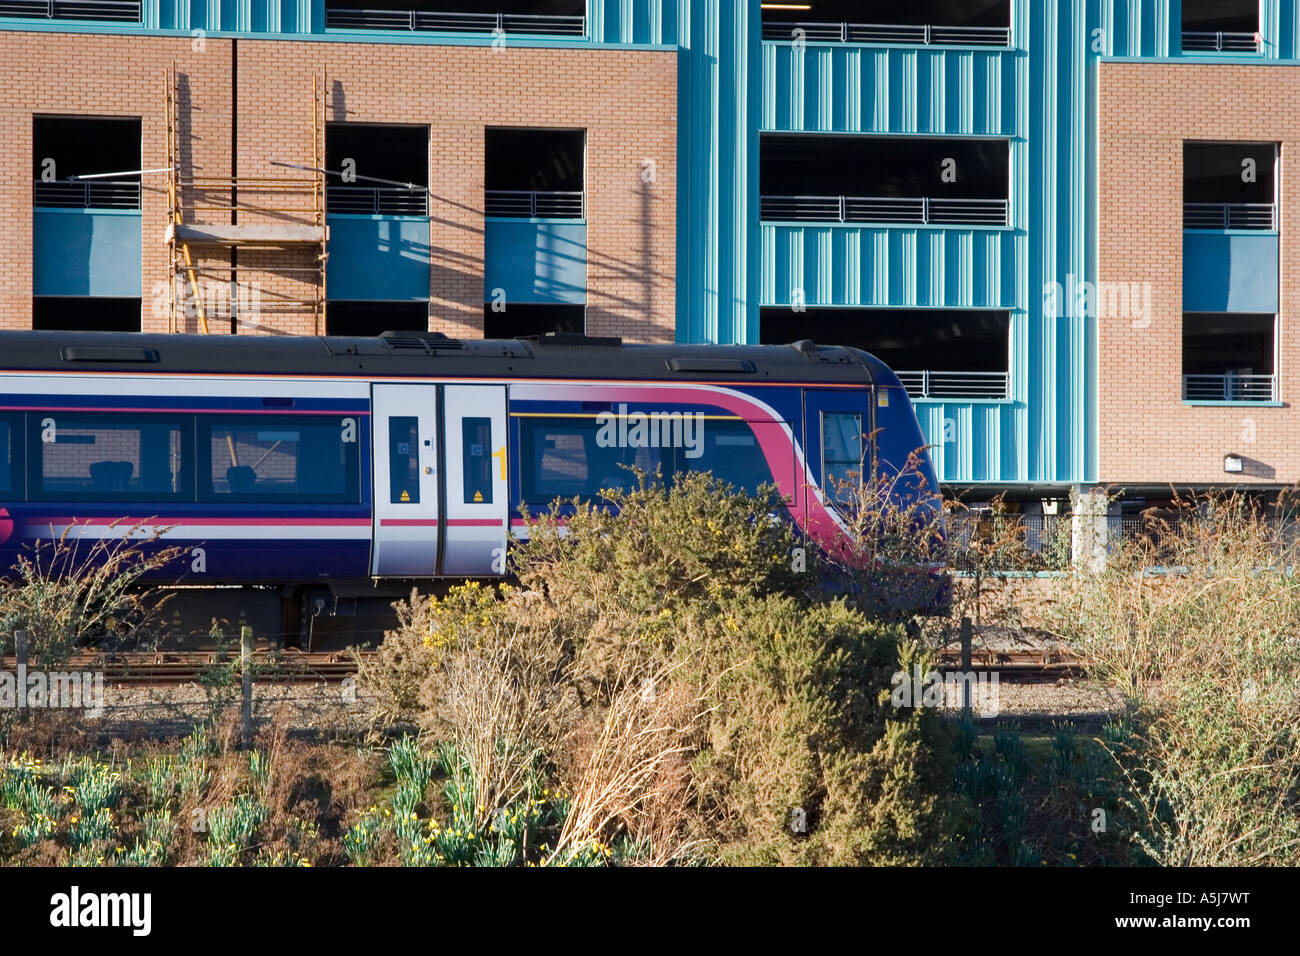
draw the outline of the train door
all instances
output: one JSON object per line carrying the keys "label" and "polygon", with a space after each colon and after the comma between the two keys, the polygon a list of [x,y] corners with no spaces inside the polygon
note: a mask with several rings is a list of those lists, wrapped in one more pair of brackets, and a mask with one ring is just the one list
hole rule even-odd
{"label": "train door", "polygon": [[443,390],[445,458],[444,480],[446,490],[442,574],[456,576],[500,575],[505,573],[505,551],[509,517],[506,421],[506,388],[502,385],[446,385]]}
{"label": "train door", "polygon": [[[865,386],[841,389],[806,389],[805,394],[805,450],[809,467],[828,504],[851,499],[864,478],[869,480],[873,461],[872,436],[874,426],[873,389]],[[813,489],[808,489],[807,505],[813,510]]]}
{"label": "train door", "polygon": [[376,576],[427,577],[436,576],[440,526],[437,411],[437,385],[377,384],[372,386],[374,524],[371,573]]}

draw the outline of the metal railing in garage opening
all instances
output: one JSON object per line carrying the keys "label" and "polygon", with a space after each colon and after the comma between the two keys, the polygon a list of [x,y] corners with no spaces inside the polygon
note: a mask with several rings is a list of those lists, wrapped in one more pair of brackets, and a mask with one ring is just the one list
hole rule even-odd
{"label": "metal railing in garage opening", "polygon": [[779,22],[767,21],[762,24],[762,39],[774,41],[793,40],[800,37],[806,40],[828,42],[924,45],[973,45],[1006,47],[1010,45],[1010,27],[951,26],[892,24],[865,24],[842,22]]}
{"label": "metal railing in garage opening", "polygon": [[1254,203],[1232,202],[1217,203],[1207,202],[1184,202],[1183,219],[1185,229],[1246,229],[1273,230],[1277,228],[1276,204],[1270,203]]}
{"label": "metal railing in garage opening", "polygon": [[1249,374],[1225,373],[1221,374],[1187,374],[1183,376],[1183,400],[1188,401],[1254,401],[1265,402],[1277,400],[1276,376],[1271,374]]}
{"label": "metal railing in garage opening", "polygon": [[326,188],[327,212],[334,214],[363,214],[397,216],[428,216],[428,190],[424,188],[408,189],[400,187],[372,187],[336,184],[329,184]]}
{"label": "metal railing in garage opening", "polygon": [[486,190],[485,195],[485,214],[489,216],[531,218],[583,219],[584,214],[584,193],[579,191],[533,190]]}
{"label": "metal railing in garage opening", "polygon": [[32,201],[36,207],[104,209],[141,209],[141,185],[139,181],[80,180],[48,182],[35,181]]}
{"label": "metal railing in garage opening", "polygon": [[1008,391],[1008,372],[906,370],[895,373],[911,398],[944,398],[959,399],[982,398],[1006,398]]}
{"label": "metal railing in garage opening", "polygon": [[1009,205],[1005,199],[938,199],[923,197],[793,196],[768,195],[760,199],[760,218],[765,221],[895,223],[1006,226]]}
{"label": "metal railing in garage opening", "polygon": [[1182,36],[1182,50],[1188,52],[1259,52],[1260,36],[1258,32],[1202,31],[1183,31]]}
{"label": "metal railing in garage opening", "polygon": [[66,19],[129,22],[141,22],[141,3],[137,0],[0,0],[0,17],[47,19]]}
{"label": "metal railing in garage opening", "polygon": [[467,13],[415,10],[381,10],[337,8],[326,5],[326,28],[333,29],[403,30],[411,31],[521,34],[582,37],[586,34],[585,15],[546,15],[491,13]]}

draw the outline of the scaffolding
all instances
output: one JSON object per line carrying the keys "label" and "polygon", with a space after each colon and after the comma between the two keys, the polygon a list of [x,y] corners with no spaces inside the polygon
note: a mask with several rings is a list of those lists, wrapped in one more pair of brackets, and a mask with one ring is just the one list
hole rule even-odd
{"label": "scaffolding", "polygon": [[[260,311],[262,299],[273,310],[286,314],[311,314],[313,334],[321,334],[324,328],[327,240],[324,169],[325,76],[312,75],[312,140],[308,166],[278,163],[310,174],[289,176],[196,176],[187,148],[193,134],[182,130],[178,73],[173,63],[165,75],[169,221],[164,237],[170,256],[168,331],[184,331],[185,319],[195,317],[200,333],[211,332],[211,319],[229,317],[232,333],[250,299],[249,289],[257,290],[255,310]],[[286,293],[281,287],[289,278],[297,288]],[[305,284],[311,286],[311,295],[296,295]],[[264,291],[257,277],[271,280]],[[238,250],[256,250],[241,259]],[[222,301],[229,302],[229,310],[219,308]],[[218,261],[225,252],[229,261]]]}

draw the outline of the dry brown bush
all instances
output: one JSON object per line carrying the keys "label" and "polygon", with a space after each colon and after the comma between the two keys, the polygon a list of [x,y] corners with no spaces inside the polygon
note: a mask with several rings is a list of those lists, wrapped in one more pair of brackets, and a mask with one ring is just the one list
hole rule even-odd
{"label": "dry brown bush", "polygon": [[1300,865],[1300,562],[1294,494],[1269,505],[1240,494],[1206,496],[1178,502],[1175,520],[1150,514],[1144,534],[1114,550],[1103,570],[1081,570],[1061,588],[1054,614],[1058,631],[1094,662],[1094,674],[1125,695],[1136,736],[1115,755],[1128,772],[1147,826],[1141,840],[1152,857],[1165,865]]}
{"label": "dry brown bush", "polygon": [[[550,863],[590,858],[622,840],[630,859],[657,862],[897,862],[934,856],[941,819],[938,769],[946,743],[928,714],[888,706],[889,675],[900,666],[900,631],[873,622],[841,601],[818,596],[816,570],[795,572],[790,527],[770,516],[776,505],[770,494],[732,495],[705,476],[694,476],[667,489],[651,485],[618,495],[619,515],[584,506],[564,521],[543,515],[515,555],[524,591],[469,585],[437,600],[415,597],[372,666],[386,672],[361,674],[365,689],[382,697],[379,722],[417,721],[431,739],[452,740],[472,765],[481,820],[519,791],[526,776],[544,768],[571,797],[557,842],[547,851]],[[790,813],[806,807],[813,833],[791,832]]]}

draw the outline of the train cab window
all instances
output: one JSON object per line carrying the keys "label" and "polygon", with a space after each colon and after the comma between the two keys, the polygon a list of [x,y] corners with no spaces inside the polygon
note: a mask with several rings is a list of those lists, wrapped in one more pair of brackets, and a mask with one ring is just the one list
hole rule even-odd
{"label": "train cab window", "polygon": [[38,499],[87,501],[116,500],[165,500],[191,497],[192,483],[187,476],[189,429],[184,422],[139,416],[68,414],[53,411],[32,414],[29,424],[32,463],[31,496]]}
{"label": "train cab window", "polygon": [[199,419],[200,491],[204,500],[222,502],[359,503],[359,458],[355,418],[325,416],[258,416],[231,418],[204,417]]}
{"label": "train cab window", "polygon": [[462,446],[464,503],[491,503],[493,490],[491,418],[464,418],[462,422]]}
{"label": "train cab window", "polygon": [[390,499],[391,503],[403,503],[418,504],[420,500],[418,428],[418,417],[394,416],[389,418],[389,455]]}
{"label": "train cab window", "polygon": [[[732,486],[735,490],[752,494],[760,484],[775,483],[773,473],[751,426],[747,422],[705,419],[698,421],[699,435],[692,436],[697,448],[681,447],[675,448],[675,471],[710,471],[715,478]],[[687,453],[693,450],[700,452],[696,457],[690,457]]]}
{"label": "train cab window", "polygon": [[863,473],[863,441],[864,435],[861,415],[856,412],[823,412],[821,417],[822,433],[822,467],[823,489],[828,496],[840,498],[850,495],[861,484]]}
{"label": "train cab window", "polygon": [[548,505],[556,498],[598,498],[604,489],[631,489],[637,480],[631,467],[639,467],[651,475],[660,472],[666,475],[672,471],[671,449],[619,446],[598,441],[600,426],[594,416],[590,419],[519,418],[520,428],[523,495],[526,504],[542,506]]}

